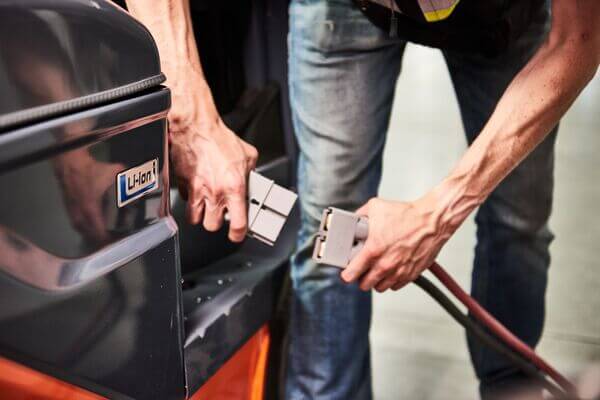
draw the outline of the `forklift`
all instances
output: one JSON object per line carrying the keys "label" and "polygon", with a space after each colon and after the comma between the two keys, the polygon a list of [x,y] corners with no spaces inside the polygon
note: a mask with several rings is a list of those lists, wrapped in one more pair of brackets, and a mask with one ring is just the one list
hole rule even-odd
{"label": "forklift", "polygon": [[[226,227],[214,234],[184,222],[185,202],[171,183],[166,116],[170,108],[170,93],[161,70],[157,48],[148,30],[128,14],[118,1],[28,0],[0,0],[0,240],[0,399],[212,399],[262,400],[280,398],[285,349],[289,257],[293,249],[300,218],[295,206],[273,246],[250,238],[238,245],[227,240]],[[263,0],[238,2],[192,1],[194,26],[205,74],[225,124],[260,151],[256,172],[283,187],[293,188],[296,152],[287,97],[287,2]]]}

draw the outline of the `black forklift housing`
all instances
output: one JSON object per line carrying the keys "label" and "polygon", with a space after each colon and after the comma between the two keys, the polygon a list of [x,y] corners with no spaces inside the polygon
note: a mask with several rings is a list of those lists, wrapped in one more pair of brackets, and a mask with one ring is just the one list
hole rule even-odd
{"label": "black forklift housing", "polygon": [[[262,325],[271,324],[273,340],[270,367],[275,382],[278,378],[281,340],[285,326],[276,317],[285,295],[288,262],[298,225],[298,213],[295,209],[274,248],[250,239],[238,246],[227,241],[225,229],[213,235],[184,221],[185,203],[170,185],[167,125],[170,97],[155,44],[148,30],[117,5],[107,0],[81,1],[1,0],[0,11],[0,356],[112,399],[184,399],[194,394]],[[194,28],[202,33],[199,50],[219,110],[228,126],[258,148],[261,155],[257,171],[283,185],[293,187],[295,151],[286,92],[286,61],[287,3],[273,0],[259,0],[237,8],[208,2],[193,2]],[[126,204],[118,203],[117,177],[156,159],[156,185]],[[277,387],[271,386],[271,397],[276,397]]]}

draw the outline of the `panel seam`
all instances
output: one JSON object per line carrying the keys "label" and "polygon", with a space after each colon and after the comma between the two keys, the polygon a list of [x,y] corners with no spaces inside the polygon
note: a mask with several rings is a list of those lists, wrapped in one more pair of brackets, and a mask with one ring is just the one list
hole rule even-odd
{"label": "panel seam", "polygon": [[0,115],[0,131],[16,126],[58,116],[64,114],[75,112],[112,101],[123,98],[159,85],[167,79],[163,73],[150,77],[128,84],[111,89],[72,99],[50,104],[13,112],[4,115]]}

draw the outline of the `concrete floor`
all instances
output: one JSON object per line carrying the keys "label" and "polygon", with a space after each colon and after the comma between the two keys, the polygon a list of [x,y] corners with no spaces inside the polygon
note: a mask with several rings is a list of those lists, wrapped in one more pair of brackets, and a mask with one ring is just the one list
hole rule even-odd
{"label": "concrete floor", "polygon": [[[600,146],[600,76],[596,76],[562,121],[557,146],[555,202],[551,225],[556,237],[552,245],[552,263],[547,299],[547,315],[544,335],[538,351],[566,374],[577,377],[591,363],[600,361],[600,262],[596,258],[600,258],[600,161],[597,156]],[[415,287],[408,287],[400,291],[375,295],[373,324],[371,333],[374,389],[377,400],[407,399],[418,400],[477,399],[477,384],[470,363],[463,331],[431,300]],[[380,191],[381,197],[408,200],[420,196],[445,176],[465,150],[466,146],[458,109],[444,61],[439,52],[421,47],[409,46],[405,55],[402,75],[398,83],[384,162],[384,173]],[[466,289],[470,287],[470,275],[475,239],[475,226],[471,217],[447,244],[438,258]]]}

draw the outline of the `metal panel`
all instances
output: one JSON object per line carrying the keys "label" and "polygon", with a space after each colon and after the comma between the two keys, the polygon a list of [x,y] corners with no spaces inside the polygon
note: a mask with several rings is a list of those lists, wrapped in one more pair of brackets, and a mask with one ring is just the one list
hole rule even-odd
{"label": "metal panel", "polygon": [[[0,355],[111,398],[162,399],[180,399],[186,397],[183,367],[183,325],[179,257],[175,225],[169,213],[169,178],[167,162],[166,114],[169,104],[169,91],[160,89],[153,93],[5,133],[0,144],[0,154],[3,162],[0,174]],[[117,207],[116,177],[119,173],[153,159],[158,159],[158,189],[122,207]]]}
{"label": "metal panel", "polygon": [[180,324],[182,319],[179,296],[180,280],[174,268],[176,264],[176,236],[136,259],[78,289],[65,292],[46,292],[25,286],[14,280],[0,278],[0,291],[2,298],[0,305],[0,354],[63,380],[81,386],[112,399],[183,399],[185,395]]}

